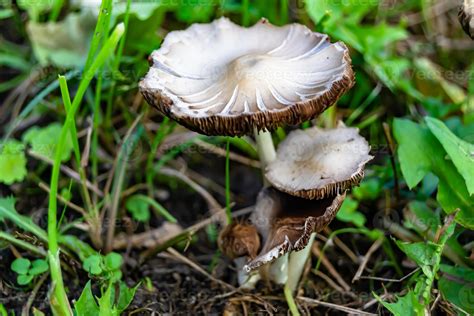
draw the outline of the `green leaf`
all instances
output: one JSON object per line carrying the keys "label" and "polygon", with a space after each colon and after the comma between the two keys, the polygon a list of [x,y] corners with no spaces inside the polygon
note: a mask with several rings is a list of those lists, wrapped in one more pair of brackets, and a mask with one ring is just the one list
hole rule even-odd
{"label": "green leaf", "polygon": [[29,284],[32,280],[34,276],[32,275],[24,275],[22,274],[17,276],[17,283],[20,285],[25,285]]}
{"label": "green leaf", "polygon": [[408,242],[402,242],[396,239],[396,243],[401,250],[412,260],[420,267],[425,275],[430,278],[433,276],[433,267],[436,263],[436,259],[435,255],[436,249],[436,245],[430,242],[425,243],[423,242],[410,243]]}
{"label": "green leaf", "polygon": [[382,185],[379,179],[373,178],[369,178],[371,179],[364,180],[361,182],[359,187],[355,187],[352,191],[353,196],[358,200],[360,201],[365,200],[375,200],[380,194],[382,190]]}
{"label": "green leaf", "polygon": [[120,254],[113,252],[112,252],[108,254],[104,257],[105,265],[109,270],[119,270],[123,262],[122,256]]}
{"label": "green leaf", "polygon": [[474,144],[469,143],[459,138],[452,132],[448,128],[443,122],[437,119],[426,116],[425,120],[430,130],[442,145],[446,151],[459,172],[463,177],[466,183],[467,188],[470,195],[474,194]]}
{"label": "green leaf", "polygon": [[30,274],[36,276],[48,271],[49,267],[47,261],[46,261],[42,259],[37,259],[32,262],[32,265],[29,271]]}
{"label": "green leaf", "polygon": [[37,0],[33,1],[25,0],[18,0],[17,3],[20,8],[27,11],[31,19],[36,20],[37,20],[40,14],[47,11],[51,9],[53,2],[50,0]]}
{"label": "green leaf", "polygon": [[24,145],[19,142],[15,140],[10,140],[5,143],[0,144],[0,183],[4,183],[10,185],[16,182],[23,181],[27,174],[26,166],[27,162],[24,151]]}
{"label": "green leaf", "polygon": [[67,248],[71,250],[76,254],[77,254],[82,262],[83,262],[88,258],[94,255],[100,256],[98,252],[93,249],[90,245],[81,240],[75,236],[71,235],[61,235],[60,238],[60,243],[66,245]]}
{"label": "green leaf", "polygon": [[130,206],[135,208],[135,212],[139,211],[141,212],[144,210],[136,210],[137,206],[144,207],[144,203],[145,203],[150,206],[160,215],[170,222],[175,223],[177,222],[176,218],[173,217],[162,205],[151,198],[145,195],[141,194],[137,194],[128,199],[132,199]]}
{"label": "green leaf", "polygon": [[343,201],[343,203],[339,211],[336,216],[337,219],[341,221],[346,222],[352,223],[358,227],[363,227],[366,221],[366,217],[362,213],[357,211],[359,203],[355,200],[349,197]]}
{"label": "green leaf", "polygon": [[36,58],[42,66],[51,65],[59,67],[73,68],[80,67],[84,65],[88,50],[88,44],[92,36],[95,23],[95,17],[88,12],[70,13],[64,20],[57,22],[39,23],[31,20],[27,23],[26,27]]}
{"label": "green leaf", "polygon": [[404,224],[405,227],[413,229],[417,231],[422,235],[428,230],[434,231],[441,225],[441,221],[439,215],[429,208],[426,202],[416,201],[411,201],[408,205],[408,210],[406,213]]}
{"label": "green leaf", "polygon": [[415,293],[410,290],[406,295],[401,297],[397,296],[397,301],[394,303],[389,303],[384,301],[378,296],[374,292],[373,294],[380,303],[391,312],[394,316],[423,316],[425,315],[423,306],[418,300]]}
{"label": "green leaf", "polygon": [[26,275],[31,265],[31,261],[25,258],[17,258],[12,262],[11,267],[12,271],[16,272],[18,274],[22,275]]}
{"label": "green leaf", "polygon": [[75,308],[75,312],[77,316],[99,316],[99,308],[97,304],[91,289],[91,281],[88,281],[82,292],[82,293],[78,300],[74,303]]}
{"label": "green leaf", "polygon": [[413,188],[430,172],[436,175],[439,180],[437,198],[442,207],[447,214],[451,213],[458,209],[460,210],[456,217],[456,221],[467,228],[474,229],[474,198],[469,196],[464,180],[451,161],[445,159],[446,153],[441,145],[438,141],[428,129],[411,121],[403,119],[395,119],[393,125],[394,135],[399,145],[398,152],[398,157],[400,162],[401,170],[409,188]]}
{"label": "green leaf", "polygon": [[455,267],[447,265],[440,265],[440,270],[443,272],[438,282],[438,286],[441,293],[446,300],[465,311],[470,315],[474,314],[474,287],[471,285],[474,284],[474,270],[467,268],[459,267]]}
{"label": "green leaf", "polygon": [[[56,149],[56,145],[58,144],[62,126],[58,123],[53,123],[43,128],[35,127],[31,128],[24,134],[23,139],[24,141],[32,146],[32,151],[37,154],[46,157],[50,159],[54,159]],[[65,146],[61,155],[61,161],[65,161],[69,160],[71,156],[71,152],[73,148],[73,143],[69,134]]]}
{"label": "green leaf", "polygon": [[138,196],[134,195],[127,199],[125,206],[127,210],[131,213],[133,218],[138,221],[145,222],[149,221],[150,217],[149,204]]}
{"label": "green leaf", "polygon": [[113,308],[113,298],[112,294],[113,290],[113,286],[114,285],[110,284],[105,292],[99,300],[99,315],[102,316],[113,316],[118,315],[117,309]]}
{"label": "green leaf", "polygon": [[5,306],[1,303],[0,304],[0,316],[8,316],[7,310],[6,310]]}
{"label": "green leaf", "polygon": [[101,274],[103,270],[101,266],[102,264],[102,257],[99,255],[93,255],[89,257],[83,262],[83,268],[88,272],[93,275],[97,275]]}
{"label": "green leaf", "polygon": [[44,241],[48,240],[46,231],[45,231],[34,223],[30,217],[18,214],[15,208],[15,197],[9,197],[7,198],[0,198],[0,221],[7,219],[11,221],[16,225],[24,230],[32,233]]}
{"label": "green leaf", "polygon": [[118,313],[122,313],[131,303],[140,284],[137,284],[135,287],[129,288],[127,286],[124,282],[120,282],[120,291],[118,300],[116,308],[118,311]]}

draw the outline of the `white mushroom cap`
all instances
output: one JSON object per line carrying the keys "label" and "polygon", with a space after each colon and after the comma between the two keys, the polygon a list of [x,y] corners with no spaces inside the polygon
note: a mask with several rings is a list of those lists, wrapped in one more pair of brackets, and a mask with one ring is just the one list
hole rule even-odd
{"label": "white mushroom cap", "polygon": [[276,159],[267,166],[266,177],[271,184],[278,189],[289,194],[309,199],[319,199],[343,192],[353,186],[358,185],[364,174],[363,168],[373,157],[369,155],[370,147],[365,139],[358,134],[358,129],[345,127],[341,122],[336,129],[323,129],[315,127],[304,130],[296,130],[290,133],[286,139],[279,145]]}
{"label": "white mushroom cap", "polygon": [[459,19],[464,30],[473,40],[474,38],[474,0],[464,0],[459,12]]}
{"label": "white mushroom cap", "polygon": [[147,101],[163,113],[195,131],[210,135],[240,135],[252,133],[254,128],[260,129],[273,129],[284,124],[297,124],[315,117],[335,102],[347,90],[353,85],[354,77],[347,48],[342,42],[330,43],[327,35],[313,32],[303,25],[292,24],[281,27],[274,26],[264,19],[250,28],[244,28],[232,23],[228,18],[221,18],[209,24],[194,24],[184,31],[173,31],[167,35],[160,49],[153,52],[150,58],[153,64],[145,78],[140,83],[140,89]]}

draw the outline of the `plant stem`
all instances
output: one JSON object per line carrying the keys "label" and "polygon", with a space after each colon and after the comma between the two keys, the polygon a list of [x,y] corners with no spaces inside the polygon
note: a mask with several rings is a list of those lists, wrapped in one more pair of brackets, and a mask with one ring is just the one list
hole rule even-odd
{"label": "plant stem", "polygon": [[300,314],[297,307],[294,299],[292,295],[292,290],[289,288],[288,283],[287,283],[284,288],[284,294],[290,311],[293,316],[300,316]]}
{"label": "plant stem", "polygon": [[229,160],[230,152],[230,139],[231,138],[227,137],[226,147],[226,151],[225,172],[225,189],[226,205],[226,209],[227,225],[230,225],[232,222],[232,214],[230,205],[231,201],[230,186],[230,158]]}

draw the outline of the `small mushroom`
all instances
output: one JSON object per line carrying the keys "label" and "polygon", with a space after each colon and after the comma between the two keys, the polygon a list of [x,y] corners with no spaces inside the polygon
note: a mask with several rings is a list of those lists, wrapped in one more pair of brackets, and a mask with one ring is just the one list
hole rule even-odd
{"label": "small mushroom", "polygon": [[369,155],[370,147],[365,139],[360,136],[357,129],[345,127],[344,123],[339,123],[339,127],[332,129],[323,129],[316,127],[303,130],[296,130],[290,133],[287,137],[278,147],[276,159],[267,166],[266,177],[271,184],[279,190],[292,195],[308,199],[320,199],[342,193],[353,186],[358,185],[364,174],[364,165],[374,157]]}
{"label": "small mushroom", "polygon": [[247,223],[233,223],[228,225],[220,232],[218,240],[218,245],[223,254],[232,259],[235,259],[241,257],[247,257],[253,259],[256,257],[260,247],[260,238],[257,229],[254,225]]}
{"label": "small mushroom", "polygon": [[299,251],[305,248],[309,243],[313,233],[319,232],[323,229],[333,220],[345,197],[345,193],[318,200],[310,200],[293,196],[279,191],[273,187],[263,188],[258,197],[255,209],[250,218],[251,222],[255,225],[263,241],[263,246],[257,257],[247,263],[244,269],[249,272],[267,263],[273,262],[280,257],[292,251]]}
{"label": "small mushroom", "polygon": [[261,130],[271,130],[283,125],[296,124],[312,119],[336,102],[339,97],[354,84],[354,76],[347,47],[341,42],[331,43],[327,35],[313,32],[303,25],[291,24],[280,27],[272,25],[265,18],[250,28],[246,28],[236,25],[226,18],[221,18],[209,24],[194,24],[184,31],[175,31],[168,33],[160,49],[153,52],[151,56],[152,65],[147,75],[139,84],[140,89],[147,101],[162,113],[194,131],[204,134],[237,136],[254,133],[254,129]]}
{"label": "small mushroom", "polygon": [[458,17],[461,24],[465,32],[473,39],[474,39],[474,1],[472,0],[464,0],[463,4],[460,8]]}

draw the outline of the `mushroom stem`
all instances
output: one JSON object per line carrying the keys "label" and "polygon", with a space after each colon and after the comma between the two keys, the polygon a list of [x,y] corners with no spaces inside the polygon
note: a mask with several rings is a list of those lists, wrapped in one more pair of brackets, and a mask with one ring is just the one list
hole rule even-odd
{"label": "mushroom stem", "polygon": [[[261,168],[264,173],[266,166],[276,158],[276,153],[272,138],[271,132],[267,131],[259,131],[254,127],[254,133],[257,145],[258,152],[261,164]],[[264,178],[265,185],[268,185],[268,181]]]}
{"label": "mushroom stem", "polygon": [[303,271],[308,258],[311,253],[311,249],[316,235],[314,232],[311,236],[309,241],[305,248],[299,251],[293,252],[289,255],[288,272],[288,276],[287,285],[289,289],[290,289],[292,293],[296,290]]}
{"label": "mushroom stem", "polygon": [[[271,132],[267,131],[259,131],[254,127],[254,133],[257,144],[258,153],[261,163],[262,172],[265,173],[266,166],[276,158],[276,153],[273,141]],[[289,259],[288,255],[284,255],[269,265],[268,270],[268,275],[270,280],[278,284],[285,284],[288,279],[288,273]],[[264,182],[265,186],[270,185],[264,175]]]}

